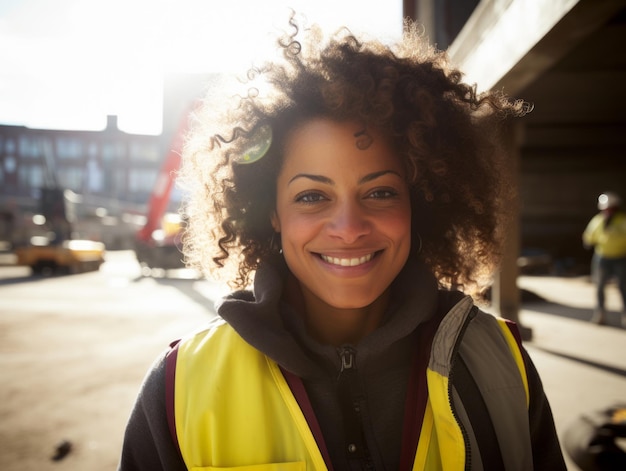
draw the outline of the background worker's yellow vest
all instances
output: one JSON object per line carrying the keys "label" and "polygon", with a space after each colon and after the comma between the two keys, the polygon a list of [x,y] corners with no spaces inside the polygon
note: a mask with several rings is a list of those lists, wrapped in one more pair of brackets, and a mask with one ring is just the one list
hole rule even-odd
{"label": "background worker's yellow vest", "polygon": [[594,216],[588,224],[583,234],[583,241],[588,245],[594,246],[594,252],[603,257],[610,258],[620,258],[626,256],[626,215],[621,212],[617,212],[613,217],[609,226],[605,228],[605,223],[606,219],[604,214],[600,213]]}
{"label": "background worker's yellow vest", "polygon": [[[278,365],[246,342],[228,325],[224,323],[179,342],[174,383],[174,411],[176,434],[182,456],[189,470],[237,469],[250,471],[277,470],[327,470],[326,464],[309,426]],[[465,450],[461,431],[450,407],[448,396],[448,378],[428,369],[429,397],[414,464],[414,470],[463,470],[465,466]],[[507,338],[511,348],[520,356],[515,359],[525,379],[523,362],[514,341]]]}

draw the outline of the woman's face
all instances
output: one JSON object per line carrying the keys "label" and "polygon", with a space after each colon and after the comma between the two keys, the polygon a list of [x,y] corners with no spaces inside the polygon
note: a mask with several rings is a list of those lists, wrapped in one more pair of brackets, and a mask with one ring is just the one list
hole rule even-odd
{"label": "woman's face", "polygon": [[283,254],[290,270],[298,280],[306,297],[313,295],[327,305],[341,309],[352,309],[368,306],[384,293],[403,267],[409,255],[411,235],[411,217],[409,191],[401,162],[384,140],[375,134],[370,134],[374,141],[365,149],[358,149],[356,140],[363,139],[364,128],[354,123],[337,122],[326,119],[314,119],[297,128],[286,141],[283,166],[277,180],[277,196],[275,212],[272,216],[272,225],[281,235]]}

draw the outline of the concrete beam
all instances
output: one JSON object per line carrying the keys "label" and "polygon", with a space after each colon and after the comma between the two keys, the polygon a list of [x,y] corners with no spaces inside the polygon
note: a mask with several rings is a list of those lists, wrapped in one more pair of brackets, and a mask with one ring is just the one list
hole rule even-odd
{"label": "concrete beam", "polygon": [[605,23],[624,6],[623,0],[483,0],[478,6],[448,50],[452,63],[465,73],[467,83],[477,83],[480,90],[499,89],[512,96],[519,92],[557,62],[569,51]]}

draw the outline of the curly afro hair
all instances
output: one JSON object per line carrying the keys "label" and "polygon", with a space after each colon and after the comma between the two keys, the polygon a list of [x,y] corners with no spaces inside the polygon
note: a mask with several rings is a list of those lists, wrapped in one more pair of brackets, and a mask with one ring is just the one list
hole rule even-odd
{"label": "curly afro hair", "polygon": [[[279,40],[282,58],[250,70],[245,84],[246,92],[235,97],[237,102],[218,116],[213,103],[207,102],[198,114],[195,131],[187,142],[179,178],[190,192],[187,207],[188,225],[184,238],[184,252],[188,263],[208,274],[228,265],[236,270],[228,275],[231,285],[245,287],[262,261],[276,256],[270,216],[275,206],[276,180],[281,167],[284,141],[295,127],[313,118],[358,122],[383,134],[403,160],[411,193],[412,223],[412,257],[419,257],[430,267],[441,285],[476,293],[486,285],[500,258],[506,218],[514,201],[503,137],[508,117],[524,115],[528,105],[494,92],[477,93],[476,88],[462,82],[462,74],[448,64],[446,54],[428,45],[414,23],[406,22],[402,39],[393,46],[373,40],[361,40],[344,28],[327,39],[316,29],[301,30],[292,16],[290,23],[292,31]],[[269,126],[273,134],[270,148],[259,161],[242,165],[241,159],[263,126]]]}

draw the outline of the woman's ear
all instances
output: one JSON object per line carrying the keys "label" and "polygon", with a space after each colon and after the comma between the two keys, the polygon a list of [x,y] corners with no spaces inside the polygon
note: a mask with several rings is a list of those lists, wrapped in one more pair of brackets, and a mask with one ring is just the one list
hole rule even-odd
{"label": "woman's ear", "polygon": [[270,218],[271,224],[275,232],[279,233],[281,232],[280,227],[280,222],[277,214],[275,210],[271,212]]}

